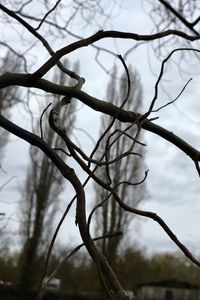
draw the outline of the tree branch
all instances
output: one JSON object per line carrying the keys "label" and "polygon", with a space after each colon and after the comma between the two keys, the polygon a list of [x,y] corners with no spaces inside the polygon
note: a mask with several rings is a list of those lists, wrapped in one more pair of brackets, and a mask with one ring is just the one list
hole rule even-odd
{"label": "tree branch", "polygon": [[109,31],[105,31],[101,30],[102,31],[99,31],[95,34],[89,37],[73,43],[56,51],[47,62],[34,73],[32,75],[35,80],[41,78],[60,60],[63,56],[83,47],[85,47],[94,43],[100,40],[107,38],[124,39],[128,39],[138,41],[152,41],[173,35],[192,41],[199,40],[200,36],[193,36],[177,30],[168,30],[161,32],[153,34],[147,35],[139,35],[134,33],[108,30]]}
{"label": "tree branch", "polygon": [[[44,79],[39,79],[38,81],[34,82],[31,81],[31,75],[27,74],[11,73],[6,73],[0,76],[0,89],[13,85],[36,88],[50,93],[71,97],[78,99],[83,103],[91,108],[95,110],[109,115],[115,117],[117,113],[117,119],[123,122],[128,122],[133,123],[140,119],[141,115],[135,113],[121,109],[119,113],[119,108],[111,103],[95,98],[84,92],[73,87],[67,87],[56,84]],[[147,119],[145,119],[141,124],[142,128],[159,136],[163,138],[173,144],[181,150],[187,155],[195,162],[200,161],[200,152],[172,132],[154,123]]]}
{"label": "tree branch", "polygon": [[198,18],[192,23],[188,22],[179,12],[172,7],[170,3],[169,3],[164,0],[157,0],[164,5],[166,9],[170,11],[173,15],[175,15],[177,19],[178,19],[187,27],[195,34],[198,36],[199,36],[199,34],[194,28],[194,27],[199,20],[199,18]]}

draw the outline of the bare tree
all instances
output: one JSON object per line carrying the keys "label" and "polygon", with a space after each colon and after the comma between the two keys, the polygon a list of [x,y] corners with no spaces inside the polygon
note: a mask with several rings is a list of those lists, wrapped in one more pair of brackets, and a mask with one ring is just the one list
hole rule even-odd
{"label": "bare tree", "polygon": [[[11,30],[13,22],[20,33],[18,37],[21,42],[17,47],[7,41],[6,46],[15,49],[24,65],[24,73],[6,72],[0,76],[0,89],[6,89],[12,86],[21,86],[42,91],[49,95],[61,95],[61,100],[54,104],[50,112],[49,123],[51,127],[65,143],[73,160],[79,165],[88,176],[87,181],[83,184],[77,174],[76,170],[63,160],[52,146],[38,135],[19,126],[1,114],[0,119],[0,126],[25,141],[41,150],[56,167],[62,175],[74,188],[75,196],[65,212],[58,226],[47,254],[46,262],[38,295],[38,299],[42,298],[44,288],[48,278],[48,262],[56,235],[71,206],[72,202],[76,200],[76,214],[75,219],[84,245],[96,264],[101,282],[109,298],[122,300],[129,299],[127,295],[101,250],[96,246],[93,238],[90,233],[89,221],[86,215],[86,203],[87,195],[84,188],[90,177],[110,194],[120,207],[128,213],[145,217],[156,221],[182,252],[194,263],[200,267],[200,263],[176,236],[163,219],[153,212],[141,210],[125,202],[117,189],[108,183],[107,178],[100,179],[95,172],[98,167],[106,165],[108,176],[112,162],[105,151],[105,157],[101,160],[94,159],[94,154],[98,148],[99,141],[89,156],[84,148],[72,141],[64,124],[62,116],[63,107],[71,106],[74,98],[90,108],[106,115],[112,116],[113,120],[117,120],[121,123],[125,123],[131,126],[137,125],[138,131],[145,130],[152,132],[176,146],[179,150],[184,152],[192,161],[199,175],[200,171],[199,165],[200,157],[199,151],[171,132],[153,122],[152,113],[169,105],[172,101],[155,110],[158,94],[158,89],[167,64],[176,52],[186,51],[197,55],[200,51],[198,47],[193,48],[191,43],[200,39],[200,35],[183,31],[178,27],[156,32],[152,34],[139,34],[130,31],[102,30],[101,26],[97,26],[100,30],[83,38],[68,32],[68,37],[76,39],[67,41],[62,39],[62,47],[54,52],[53,47],[55,36],[66,34],[66,26],[69,30],[70,16],[64,17],[66,12],[60,0],[53,5],[42,0],[38,13],[39,17],[35,17],[36,13],[34,5],[36,1],[28,1],[24,2],[14,1],[14,6],[10,7],[6,0],[0,3],[1,19]],[[103,101],[82,90],[85,81],[78,73],[66,68],[62,63],[63,57],[84,49],[88,50],[88,46],[92,45],[97,53],[104,51],[113,55],[113,51],[106,47],[105,39],[134,41],[137,45],[141,42],[149,42],[166,39],[168,37],[177,37],[181,40],[189,42],[190,48],[172,48],[161,63],[160,70],[156,79],[154,95],[146,112],[142,114],[133,110],[129,111],[120,104],[114,105],[107,99]],[[76,83],[72,87],[63,85],[44,78],[57,64],[59,71],[72,78],[76,79]],[[41,43],[39,47],[39,51],[47,50],[50,58],[43,58],[45,62],[32,60],[32,52],[37,41]],[[121,55],[117,56],[121,61],[126,71],[128,91],[123,103],[127,101],[131,87],[128,69]],[[78,8],[87,7],[84,2],[72,1],[79,4]],[[105,48],[95,45],[101,41]],[[86,18],[86,25],[89,25],[90,18]],[[101,238],[111,238],[111,236],[102,236]],[[63,23],[59,23],[56,14]],[[93,1],[86,1],[87,6]],[[160,5],[164,5],[163,1],[159,1]],[[34,36],[34,42],[29,38]],[[93,72],[96,80],[97,73]],[[138,136],[134,137],[139,143]],[[105,6],[107,2],[101,1]],[[86,16],[81,11],[82,17]],[[21,50],[21,46],[27,49]],[[104,139],[102,134],[100,140]],[[113,150],[116,143],[112,145]],[[103,10],[104,15],[107,10]],[[94,22],[98,23],[96,18]]]}
{"label": "bare tree", "polygon": [[[107,184],[111,186],[115,189],[120,197],[125,203],[135,207],[144,199],[146,189],[145,184],[141,184],[140,179],[143,180],[144,174],[144,149],[145,144],[138,141],[143,139],[137,124],[127,125],[116,120],[105,136],[99,147],[98,158],[100,159],[102,155],[106,154],[106,159],[114,162],[110,166],[106,165],[98,169],[97,174],[99,178],[103,179],[107,178]],[[121,231],[125,232],[133,219],[124,212],[122,208],[118,205],[113,196],[109,194],[109,191],[104,189],[100,185],[95,185],[97,205],[102,203],[101,208],[97,211],[95,220],[97,220],[96,226],[96,230],[99,235],[104,235]],[[114,104],[118,106],[122,105],[124,99],[126,99],[123,108],[130,111],[141,112],[142,106],[142,89],[138,73],[129,66],[129,72],[131,89],[131,93],[126,100],[128,86],[127,85],[127,78],[125,72],[118,80],[116,65],[113,69],[111,78],[107,88],[107,98]],[[107,257],[109,262],[114,265],[117,260],[117,252],[121,239],[120,237],[115,239],[103,239],[100,243],[104,253]],[[105,132],[113,118],[103,115],[101,121],[101,135]]]}
{"label": "bare tree", "polygon": [[[20,258],[21,273],[20,278],[21,285],[27,288],[33,287],[38,284],[38,275],[41,270],[37,264],[38,257],[44,255],[44,251],[48,245],[53,226],[52,219],[59,207],[59,196],[63,189],[63,176],[42,152],[37,147],[30,147],[30,161],[27,170],[27,174],[24,191],[22,191],[23,197],[20,203],[21,235],[23,243],[23,249]],[[41,118],[37,123],[35,132],[41,130],[42,138],[58,152],[60,158],[65,161],[67,154],[64,143],[60,139],[56,133],[51,129],[46,121]],[[69,135],[71,135],[75,119],[75,101],[73,104],[65,107],[62,116],[62,120]],[[61,85],[69,84],[63,74],[55,73],[53,79]],[[66,59],[63,65],[70,66]],[[59,96],[56,97],[58,102],[61,100]],[[52,102],[54,97],[50,97]],[[77,70],[77,64],[74,69]]]}
{"label": "bare tree", "polygon": [[[0,95],[0,113],[2,113],[8,117],[10,117],[11,113],[11,110],[15,104],[19,102],[19,88],[15,87],[10,87],[6,90],[1,90]],[[3,73],[8,71],[13,72],[19,72],[21,67],[19,61],[16,60],[16,56],[12,52],[8,51],[7,52],[1,59],[0,73],[3,74]],[[1,164],[3,157],[3,150],[7,143],[8,139],[8,132],[2,129],[0,129],[0,133],[1,137],[0,142],[0,159],[1,157],[0,167],[1,169]]]}
{"label": "bare tree", "polygon": [[[10,118],[11,114],[11,111],[14,105],[16,105],[19,101],[19,97],[20,93],[18,87],[13,86],[11,87],[10,87],[6,90],[0,91],[0,112],[9,118]],[[21,67],[19,62],[15,60],[15,54],[9,51],[7,51],[5,55],[0,59],[0,74],[2,74],[7,71],[15,72],[19,72]],[[5,171],[2,164],[5,152],[5,148],[8,141],[8,138],[9,132],[4,130],[5,129],[0,128],[0,173],[1,171],[5,172]],[[0,192],[12,179],[6,180],[2,183],[0,185]],[[5,214],[4,212],[0,212],[0,221],[5,218]],[[1,227],[0,231],[2,231]]]}

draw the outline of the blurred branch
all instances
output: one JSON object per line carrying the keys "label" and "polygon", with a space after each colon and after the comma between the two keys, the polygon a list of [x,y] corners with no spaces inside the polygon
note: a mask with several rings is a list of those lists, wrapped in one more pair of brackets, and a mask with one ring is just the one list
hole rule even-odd
{"label": "blurred branch", "polygon": [[20,54],[13,49],[14,48],[10,46],[4,42],[0,41],[0,45],[4,46],[5,47],[16,56],[20,59],[23,60],[24,65],[24,69],[26,73],[27,71],[27,62],[23,54]]}
{"label": "blurred branch", "polygon": [[16,176],[13,176],[10,178],[0,186],[0,192],[4,189],[2,188],[6,188],[4,187],[9,184],[15,177],[16,179]]}
{"label": "blurred branch", "polygon": [[192,32],[198,36],[199,36],[199,34],[194,28],[194,27],[198,22],[200,18],[198,18],[193,22],[192,23],[187,21],[178,11],[174,9],[170,3],[164,0],[157,0],[164,5],[167,10],[168,10],[185,25],[186,25],[186,27],[190,29]]}

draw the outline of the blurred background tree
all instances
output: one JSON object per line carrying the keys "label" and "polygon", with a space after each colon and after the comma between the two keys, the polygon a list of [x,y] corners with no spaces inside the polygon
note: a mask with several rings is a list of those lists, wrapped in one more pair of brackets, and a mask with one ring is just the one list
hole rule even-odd
{"label": "blurred background tree", "polygon": [[[6,89],[0,90],[0,113],[4,114],[7,117],[11,117],[11,110],[16,104],[20,102],[20,88],[16,86],[11,86]],[[8,50],[4,56],[0,58],[0,74],[2,74],[6,72],[20,72],[21,66],[20,62],[17,58],[16,60],[16,55],[12,52]],[[1,128],[0,129],[0,170],[1,172],[3,158],[3,154],[5,149],[5,147],[8,141],[8,132]]]}
{"label": "blurred background tree", "polygon": [[[55,225],[52,221],[54,216],[59,208],[59,196],[63,190],[63,186],[62,184],[64,179],[62,175],[58,170],[40,150],[31,146],[30,149],[30,161],[27,170],[27,174],[25,186],[25,190],[22,191],[22,198],[19,205],[20,225],[20,232],[22,244],[22,251],[19,259],[20,269],[20,280],[21,285],[28,288],[37,285],[43,264],[38,262],[38,260],[44,259],[44,255],[50,241],[53,231],[53,225]],[[41,125],[38,120],[35,131],[41,130],[40,126],[43,127],[43,133],[45,141],[58,152],[61,157],[65,160],[67,151],[64,143],[57,134],[49,126],[48,121],[45,117]],[[63,121],[70,136],[72,133],[75,120],[76,105],[74,100],[71,105],[65,107],[62,113]],[[66,80],[64,73],[54,73],[53,81],[63,85],[67,84],[68,85],[73,84],[73,81],[70,82]],[[51,95],[46,103],[42,107],[41,111],[43,111],[50,102],[52,97]],[[74,71],[78,71],[78,63],[73,66]],[[64,62],[65,67],[69,67],[69,63],[66,59]],[[58,102],[61,97],[58,97]]]}
{"label": "blurred background tree", "polygon": [[[113,164],[109,166],[109,172],[105,166],[101,166],[96,173],[100,178],[106,180],[109,185],[112,181],[112,187],[115,188],[119,196],[124,202],[133,207],[137,207],[145,198],[147,192],[145,183],[136,185],[137,182],[141,181],[144,176],[145,166],[144,159],[145,153],[143,144],[138,142],[143,140],[143,136],[138,130],[137,124],[128,127],[127,125],[115,120],[114,124],[101,143],[97,156],[99,159],[106,150],[107,156],[107,161],[117,159]],[[95,218],[95,230],[97,235],[103,235],[120,231],[127,232],[128,227],[132,224],[133,216],[126,213],[117,203],[113,196],[108,197],[110,193],[98,185],[95,185],[95,199],[96,203],[100,203],[104,201],[101,207],[97,210]],[[114,67],[110,81],[107,87],[107,92],[106,97],[115,105],[120,106],[123,102],[126,96],[128,87],[126,74],[124,72],[118,79],[117,68]],[[139,74],[129,66],[129,70],[131,85],[131,90],[129,98],[125,105],[125,109],[130,111],[141,112],[142,106],[142,89]],[[109,239],[104,239],[99,243],[112,266],[114,265],[117,260],[118,251],[121,241],[126,236]],[[108,116],[102,116],[101,123],[100,135],[104,132],[111,122],[112,118]],[[118,159],[124,153],[130,151],[128,156]],[[114,147],[111,146],[114,140]],[[136,184],[134,187],[131,183]]]}

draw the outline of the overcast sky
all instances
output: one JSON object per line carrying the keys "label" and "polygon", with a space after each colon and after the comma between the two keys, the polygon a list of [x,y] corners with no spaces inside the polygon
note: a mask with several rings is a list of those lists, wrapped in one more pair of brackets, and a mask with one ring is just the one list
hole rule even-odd
{"label": "overcast sky", "polygon": [[[200,190],[200,182],[195,168],[190,159],[172,144],[151,133],[145,132],[144,139],[147,144],[146,157],[146,166],[150,170],[147,181],[148,189],[148,198],[141,204],[139,208],[153,211],[160,215],[180,239],[191,251],[200,254],[198,247],[200,241],[199,224],[200,204],[199,200]],[[196,71],[191,75],[186,72],[182,78],[178,69],[174,66],[167,70],[163,84],[170,97],[160,90],[158,100],[158,107],[177,96],[183,86],[192,75],[193,79],[177,102],[167,107],[155,115],[160,117],[156,123],[175,133],[197,148],[200,149],[200,130],[199,113],[200,109],[199,98],[199,75]],[[19,189],[22,188],[26,170],[28,153],[28,145],[24,142],[10,136],[10,141],[3,164],[6,173],[0,172],[1,184],[13,177],[12,181],[0,192],[1,211],[6,212],[10,226],[5,227],[14,231],[18,218],[13,202],[20,201]],[[130,54],[126,61],[138,70],[143,88],[143,111],[147,109],[154,94],[154,85],[160,70],[160,62],[155,60],[151,49],[145,45]],[[130,1],[126,0],[122,12],[117,12],[116,17],[108,21],[105,28],[110,29],[129,31],[146,34],[151,33],[153,26],[147,14],[148,6],[142,7],[138,1]],[[177,247],[173,244],[160,227],[153,221],[138,217],[137,224],[132,226],[129,231],[129,236],[134,239],[150,253],[161,251],[176,251]],[[79,59],[81,64],[81,76],[86,77],[86,83],[83,89],[89,93],[101,99],[105,98],[106,87],[109,77],[94,61],[94,52],[92,48],[85,48],[69,56],[72,61]],[[84,107],[77,115],[77,127],[84,128],[94,137],[98,136],[100,121],[100,114]],[[99,42],[98,46],[104,44],[117,54],[123,54],[134,43],[130,41],[118,41],[107,40],[104,42]],[[13,114],[13,118],[17,123],[27,127],[30,120],[25,114],[21,107],[17,107]],[[113,66],[114,61],[122,71],[121,63],[106,54],[102,54],[101,58],[105,66],[109,69]],[[92,145],[90,140],[77,130],[76,135],[85,143],[84,147],[89,153]],[[18,42],[13,32],[9,32],[11,41]],[[62,40],[58,40],[56,46],[60,47],[65,45]],[[89,192],[90,202],[94,195],[90,185]],[[38,66],[40,61],[44,61],[45,57],[41,55],[37,62]],[[67,234],[65,226],[62,230],[63,236]],[[92,30],[84,29],[85,33],[92,33]],[[149,68],[150,62],[153,69],[154,75]],[[79,33],[73,25],[74,32]],[[69,238],[74,235],[71,231]],[[66,202],[64,193],[62,197]],[[173,60],[178,59],[178,54]],[[150,61],[146,53],[149,53]],[[1,32],[3,25],[0,25]],[[79,169],[78,174],[82,175]],[[37,51],[32,54],[37,55]]]}

